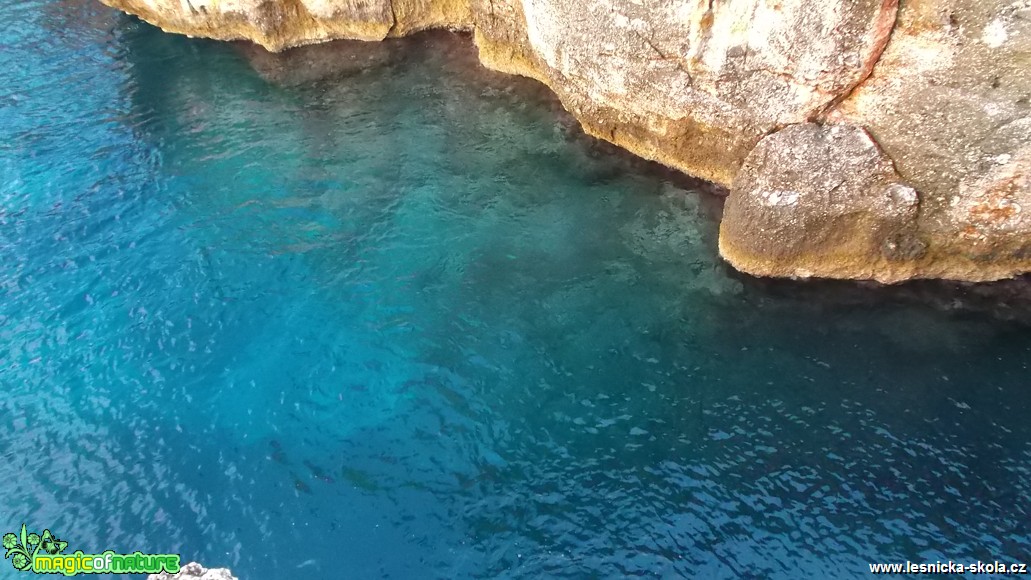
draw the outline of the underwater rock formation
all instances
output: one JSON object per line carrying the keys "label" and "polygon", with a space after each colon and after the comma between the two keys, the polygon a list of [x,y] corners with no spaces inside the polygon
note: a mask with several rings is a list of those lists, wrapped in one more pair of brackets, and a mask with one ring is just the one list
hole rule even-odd
{"label": "underwater rock formation", "polygon": [[[888,282],[924,277],[986,282],[1031,271],[1031,166],[1031,0],[856,0],[659,0],[643,3],[626,0],[102,0],[169,31],[220,39],[249,39],[272,51],[339,38],[377,40],[430,28],[471,30],[483,64],[493,69],[534,78],[550,86],[587,132],[646,158],[731,188],[720,243],[723,256],[735,267],[754,275],[870,279]],[[762,205],[768,187],[797,184],[798,205]],[[890,195],[876,189],[890,182]]]}

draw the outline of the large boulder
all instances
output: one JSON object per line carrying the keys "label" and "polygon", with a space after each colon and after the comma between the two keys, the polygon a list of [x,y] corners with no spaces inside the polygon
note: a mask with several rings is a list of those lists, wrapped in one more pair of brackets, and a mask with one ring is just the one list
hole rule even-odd
{"label": "large boulder", "polygon": [[916,263],[926,255],[926,244],[920,237],[916,222],[921,201],[917,192],[903,182],[892,163],[863,128],[850,125],[796,124],[763,139],[747,158],[735,180],[725,208],[720,235],[720,253],[738,269],[755,275],[787,277],[862,277],[890,283],[911,277]]}

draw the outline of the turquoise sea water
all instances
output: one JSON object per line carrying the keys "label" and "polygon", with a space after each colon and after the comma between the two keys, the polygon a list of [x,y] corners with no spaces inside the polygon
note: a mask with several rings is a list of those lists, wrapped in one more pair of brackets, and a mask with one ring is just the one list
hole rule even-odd
{"label": "turquoise sea water", "polygon": [[877,561],[998,560],[1031,562],[1031,328],[980,313],[934,307],[892,291],[838,285],[762,283],[730,272],[715,256],[717,199],[577,135],[534,83],[480,70],[465,38],[437,34],[375,45],[339,45],[275,59],[242,47],[171,36],[91,2],[29,2],[0,5],[0,528],[50,527],[77,549],[183,553],[183,559],[230,567],[243,579],[522,577],[854,577]]}

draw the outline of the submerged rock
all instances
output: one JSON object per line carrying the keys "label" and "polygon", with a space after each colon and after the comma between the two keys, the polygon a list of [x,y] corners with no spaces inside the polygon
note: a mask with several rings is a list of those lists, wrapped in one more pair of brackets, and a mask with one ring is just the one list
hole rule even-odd
{"label": "submerged rock", "polygon": [[391,64],[394,55],[392,51],[376,44],[358,41],[337,41],[329,43],[301,47],[282,53],[271,53],[259,46],[251,43],[237,43],[237,47],[246,58],[252,67],[262,78],[271,83],[283,86],[295,86],[331,78],[340,79]]}
{"label": "submerged rock", "polygon": [[[1027,177],[1031,127],[1031,0],[857,0],[734,0],[662,0],[644,3],[624,0],[102,0],[170,31],[221,39],[249,39],[272,51],[335,39],[378,40],[429,28],[472,30],[481,62],[493,69],[534,78],[550,86],[588,133],[680,171],[733,188],[722,249],[729,262],[753,274],[873,279],[889,282],[915,278],[943,278],[971,281],[1003,279],[1031,270],[1031,225],[1024,211],[1031,191]],[[787,197],[762,197],[769,186],[816,179]],[[255,57],[268,77],[284,76],[277,62]],[[896,216],[890,197],[919,200]],[[817,125],[836,126],[842,140],[831,142]],[[775,162],[794,162],[801,173],[790,177]],[[841,181],[831,200],[823,186]],[[854,161],[839,157],[868,149]],[[758,223],[767,231],[745,235]],[[351,58],[358,67],[369,57]]]}
{"label": "submerged rock", "polygon": [[158,574],[152,574],[148,576],[148,580],[238,580],[228,569],[222,568],[207,569],[195,562],[191,562],[181,567],[180,572],[172,574],[166,572]]}

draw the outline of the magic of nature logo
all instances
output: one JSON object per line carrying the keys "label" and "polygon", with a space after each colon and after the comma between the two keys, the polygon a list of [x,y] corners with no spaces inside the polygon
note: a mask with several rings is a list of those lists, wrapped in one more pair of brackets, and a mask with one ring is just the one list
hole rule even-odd
{"label": "magic of nature logo", "polygon": [[60,539],[47,528],[42,533],[30,532],[24,523],[19,533],[11,532],[2,535],[2,546],[5,551],[4,557],[18,571],[41,574],[62,574],[66,576],[81,574],[157,574],[162,572],[177,573],[180,569],[180,554],[145,554],[139,551],[128,554],[120,554],[110,550],[97,554],[87,554],[79,550],[72,553],[64,553],[69,543]]}

